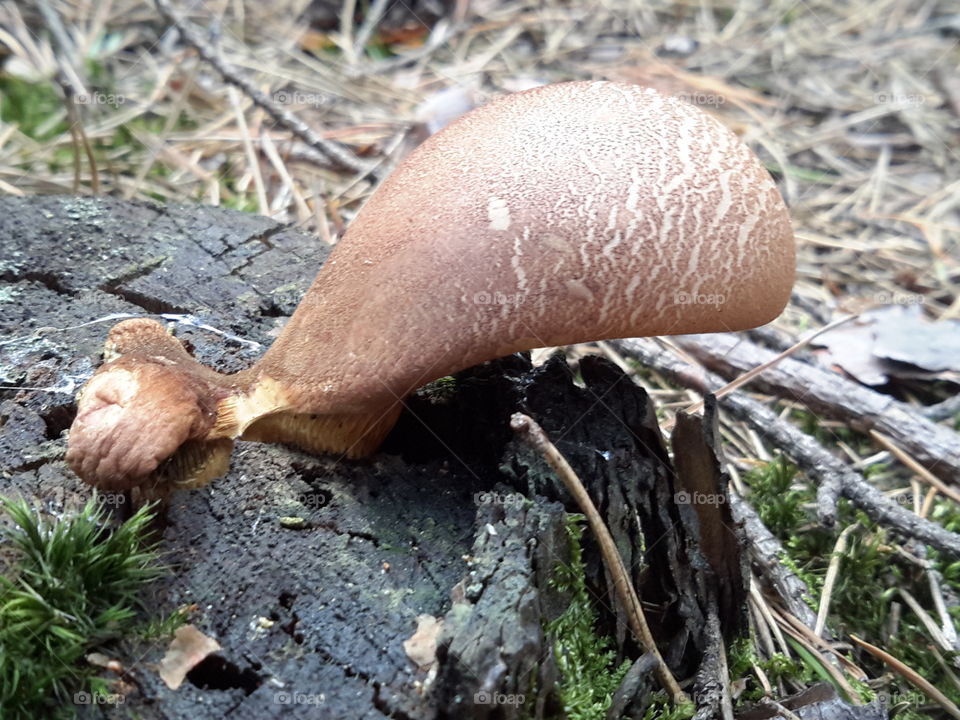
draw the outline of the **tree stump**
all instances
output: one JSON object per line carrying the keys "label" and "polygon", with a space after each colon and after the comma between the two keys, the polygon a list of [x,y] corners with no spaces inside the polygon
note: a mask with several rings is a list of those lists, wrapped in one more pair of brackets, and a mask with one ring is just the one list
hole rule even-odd
{"label": "tree stump", "polygon": [[[380,452],[362,462],[308,455],[286,447],[238,442],[228,475],[201,489],[173,495],[162,518],[162,547],[172,572],[153,586],[146,607],[154,615],[196,603],[195,625],[222,644],[221,652],[200,664],[176,692],[165,687],[155,671],[165,644],[125,641],[111,651],[139,681],[117,713],[145,718],[263,718],[272,716],[350,718],[563,718],[553,640],[544,629],[570,601],[550,580],[558,564],[570,561],[565,512],[578,511],[543,460],[511,435],[508,417],[519,410],[536,418],[576,470],[603,516],[643,599],[660,649],[677,677],[692,678],[703,718],[717,712],[722,702],[718,642],[738,629],[744,605],[739,541],[726,504],[705,509],[676,499],[692,492],[724,494],[719,464],[699,418],[680,423],[684,458],[677,478],[647,395],[616,367],[600,358],[584,358],[577,378],[561,356],[534,368],[527,356],[517,355],[479,366],[415,394]],[[163,315],[201,361],[223,372],[247,367],[265,350],[329,253],[319,239],[259,216],[202,206],[162,206],[104,198],[0,198],[0,334],[0,485],[5,495],[24,495],[49,512],[75,508],[92,493],[64,465],[65,434],[75,414],[75,394],[97,366],[107,329],[124,316]],[[638,659],[642,654],[627,629],[592,537],[584,536],[586,582],[601,615],[596,631],[613,637],[622,658]],[[641,658],[616,696],[616,712],[635,717],[650,704],[652,666]],[[403,649],[424,614],[443,620],[434,664],[419,668]]]}

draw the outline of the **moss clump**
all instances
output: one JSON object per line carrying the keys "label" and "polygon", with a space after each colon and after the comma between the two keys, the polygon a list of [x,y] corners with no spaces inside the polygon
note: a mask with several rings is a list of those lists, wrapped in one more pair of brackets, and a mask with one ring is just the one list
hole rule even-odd
{"label": "moss clump", "polygon": [[[913,612],[905,608],[899,614],[895,634],[889,633],[895,605],[904,603],[898,592],[901,588],[911,593],[923,606],[930,607],[929,582],[924,570],[895,551],[899,539],[846,501],[839,502],[837,526],[830,530],[820,527],[815,518],[815,490],[811,485],[799,483],[796,468],[780,458],[744,477],[751,489],[749,501],[769,528],[783,543],[784,553],[779,560],[808,584],[814,609],[819,606],[823,583],[840,532],[853,524],[832,593],[828,626],[842,639],[853,633],[879,646],[919,672],[955,702],[960,702],[960,692],[935,654],[929,633]],[[771,679],[780,679],[800,688],[819,678],[820,662],[798,651],[792,662],[776,657],[757,663]],[[875,689],[892,697],[904,698],[905,711],[898,717],[915,718],[921,696],[897,677]],[[953,593],[960,592],[960,563],[928,548],[928,558]],[[930,518],[956,533],[960,528],[960,513],[951,502],[935,502]],[[873,677],[883,676],[888,669],[868,655],[855,653],[855,659]],[[750,670],[741,668],[742,674],[731,673],[731,678],[750,677],[743,699],[758,695]],[[941,653],[948,665],[954,662],[955,653]]]}
{"label": "moss clump", "polygon": [[764,467],[747,474],[746,480],[751,490],[750,497],[751,504],[755,507],[765,526],[774,534],[781,537],[797,529],[808,517],[803,505],[810,499],[808,492],[794,486],[798,469],[783,457],[779,456]]}
{"label": "moss clump", "polygon": [[63,101],[53,85],[47,82],[31,82],[9,75],[0,75],[0,120],[8,124],[16,124],[21,132],[36,141],[42,141],[56,136],[68,130],[66,114],[63,110]]}
{"label": "moss clump", "polygon": [[654,697],[652,704],[645,711],[643,720],[687,720],[695,715],[696,710],[695,706],[692,702],[676,705],[664,695],[658,695]]}
{"label": "moss clump", "polygon": [[108,529],[102,506],[92,499],[79,514],[55,522],[38,516],[26,502],[0,498],[0,504],[16,526],[4,539],[14,558],[0,579],[0,702],[5,720],[70,717],[75,714],[78,702],[90,702],[90,696],[107,693],[107,681],[96,677],[83,660],[90,651],[129,632],[134,627],[136,595],[143,585],[164,572],[157,564],[156,548],[143,542],[152,515],[146,506],[113,532]]}
{"label": "moss clump", "polygon": [[443,404],[451,400],[457,395],[459,388],[457,380],[452,376],[445,376],[433,381],[417,391],[416,395],[425,399],[434,404]]}
{"label": "moss clump", "polygon": [[554,655],[560,672],[559,693],[568,717],[572,720],[601,720],[605,717],[614,693],[630,666],[629,659],[618,664],[610,638],[596,634],[597,613],[586,587],[581,545],[583,515],[569,515],[567,524],[571,560],[569,564],[559,563],[555,569],[551,584],[556,590],[571,595],[570,604],[562,614],[547,625],[546,631],[553,640]]}

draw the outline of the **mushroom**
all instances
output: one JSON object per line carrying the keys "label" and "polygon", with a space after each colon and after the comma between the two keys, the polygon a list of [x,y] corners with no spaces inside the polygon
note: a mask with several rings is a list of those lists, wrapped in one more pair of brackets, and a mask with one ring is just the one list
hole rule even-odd
{"label": "mushroom", "polygon": [[351,224],[272,347],[251,368],[228,376],[202,366],[155,320],[139,319],[120,322],[108,334],[106,361],[84,387],[69,438],[67,461],[79,476],[102,489],[166,486],[197,486],[225,472],[235,439],[290,443],[310,452],[334,452],[357,458],[372,453],[392,427],[408,394],[429,381],[513,352],[609,338],[739,330],[764,324],[779,314],[789,298],[796,266],[789,215],[772,179],[757,157],[729,130],[699,109],[650,89],[612,82],[571,82],[511,94],[468,113],[423,143],[382,184]]}

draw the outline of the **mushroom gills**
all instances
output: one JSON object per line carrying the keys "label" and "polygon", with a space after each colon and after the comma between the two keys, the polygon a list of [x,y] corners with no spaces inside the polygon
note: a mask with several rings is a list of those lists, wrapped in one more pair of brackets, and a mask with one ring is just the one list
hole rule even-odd
{"label": "mushroom gills", "polygon": [[168,458],[160,464],[151,476],[150,480],[147,484],[153,491],[162,493],[171,489],[189,489],[201,487],[227,472],[234,443],[229,439],[220,439],[211,440],[191,440],[184,443]]}
{"label": "mushroom gills", "polygon": [[240,439],[258,442],[291,444],[309,453],[338,453],[350,458],[358,458],[370,455],[377,449],[394,425],[402,409],[402,404],[396,403],[391,407],[381,411],[361,414],[315,414],[288,412],[271,413],[254,421],[241,434]]}

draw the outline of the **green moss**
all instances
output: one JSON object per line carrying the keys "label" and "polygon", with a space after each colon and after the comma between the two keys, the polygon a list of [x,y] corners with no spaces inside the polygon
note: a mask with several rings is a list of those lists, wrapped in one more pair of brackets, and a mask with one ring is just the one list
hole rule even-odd
{"label": "green moss", "polygon": [[603,720],[610,705],[613,693],[619,686],[630,665],[628,659],[618,664],[611,638],[596,634],[597,612],[586,587],[581,545],[583,516],[570,514],[567,526],[570,545],[570,564],[557,564],[551,583],[555,589],[570,596],[570,604],[562,614],[547,625],[546,632],[553,640],[554,655],[560,672],[559,693],[569,720]]}
{"label": "green moss", "polygon": [[[893,603],[904,604],[898,593],[899,588],[907,589],[924,607],[931,607],[928,582],[922,569],[900,556],[894,549],[899,540],[846,501],[839,502],[837,527],[831,531],[820,527],[815,519],[815,485],[798,484],[796,468],[779,459],[749,474],[745,479],[751,488],[749,500],[763,520],[785,546],[781,561],[806,582],[812,594],[811,607],[818,608],[823,583],[840,532],[851,525],[856,527],[849,535],[832,595],[828,625],[842,639],[853,633],[880,646],[919,672],[956,702],[960,702],[960,693],[949,679],[930,648],[931,637],[915,614],[903,606],[894,636],[889,633]],[[810,674],[817,671],[815,659],[805,659],[798,654],[790,665],[767,667],[774,659],[759,664],[769,676],[786,679],[802,685],[818,678]],[[960,563],[929,548],[929,558],[954,593],[960,592]],[[960,530],[960,511],[951,502],[937,502],[931,514],[932,519],[953,532]],[[907,718],[914,710],[919,696],[895,677],[882,691],[908,699]],[[855,653],[855,659],[873,677],[883,676],[888,669],[867,654]],[[747,696],[755,695],[756,685],[750,681]],[[751,674],[738,667],[742,678]]]}
{"label": "green moss", "polygon": [[143,542],[152,515],[146,506],[114,531],[108,531],[102,506],[92,499],[79,514],[54,521],[39,517],[26,502],[0,498],[0,504],[13,521],[14,529],[4,537],[15,560],[0,579],[0,702],[5,720],[70,717],[81,703],[92,694],[106,695],[107,681],[94,677],[92,667],[82,661],[89,652],[133,630],[136,596],[141,586],[162,574],[154,547]]}
{"label": "green moss", "polygon": [[756,650],[750,637],[745,635],[734,640],[727,649],[727,659],[728,671],[731,679],[737,679],[747,674],[751,671],[753,664],[757,664],[761,661],[757,655]]}
{"label": "green moss", "polygon": [[671,700],[664,695],[659,694],[653,698],[653,702],[647,709],[642,720],[687,720],[695,715],[695,707],[692,702],[679,705],[674,705]]}
{"label": "green moss", "polygon": [[457,395],[458,389],[458,383],[455,377],[451,376],[445,376],[431,382],[416,391],[416,395],[422,397],[435,404],[442,404],[452,399]]}
{"label": "green moss", "polygon": [[[63,100],[52,84],[45,82],[33,83],[8,75],[0,74],[0,120],[9,124],[17,124],[21,132],[37,141],[42,141],[58,135],[66,131],[68,127],[66,114],[63,110]],[[51,118],[59,113],[63,117],[59,120],[51,123]]]}
{"label": "green moss", "polygon": [[776,535],[781,536],[797,528],[806,518],[806,512],[803,505],[809,498],[809,492],[793,485],[798,473],[797,468],[784,458],[780,456],[764,467],[753,471],[746,476],[746,482],[751,489],[750,500],[766,527]]}
{"label": "green moss", "polygon": [[794,408],[791,412],[791,418],[796,421],[804,432],[816,438],[820,443],[830,447],[835,447],[838,441],[842,441],[859,453],[865,456],[872,454],[872,442],[866,435],[844,426],[825,426],[822,418],[814,413]]}
{"label": "green moss", "polygon": [[737,706],[749,705],[760,700],[765,694],[764,688],[756,679],[754,672],[754,665],[760,668],[774,686],[783,681],[789,680],[793,683],[801,685],[820,680],[818,669],[812,666],[820,664],[814,660],[812,664],[802,658],[792,659],[780,653],[776,653],[766,660],[760,658],[750,637],[744,636],[734,641],[728,649],[728,669],[731,682],[740,679],[747,679],[746,688],[737,699]]}

